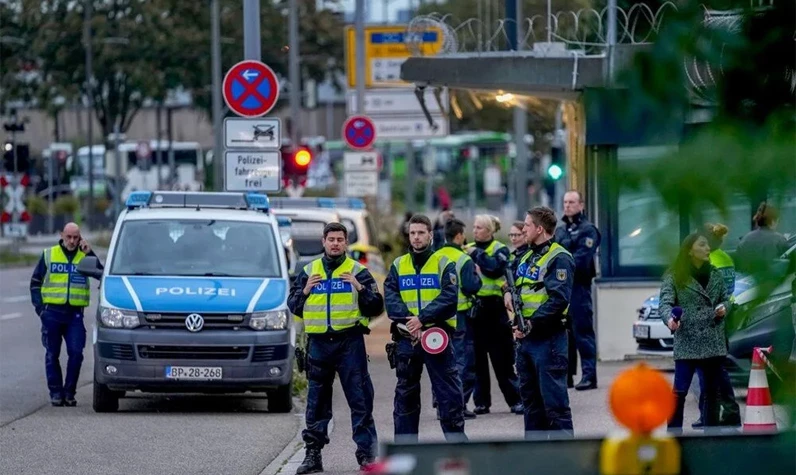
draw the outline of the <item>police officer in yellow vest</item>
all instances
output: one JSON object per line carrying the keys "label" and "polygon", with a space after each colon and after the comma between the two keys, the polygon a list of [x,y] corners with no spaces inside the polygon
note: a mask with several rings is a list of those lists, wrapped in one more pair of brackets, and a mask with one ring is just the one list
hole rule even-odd
{"label": "police officer in yellow vest", "polygon": [[[546,438],[550,431],[560,431],[568,435],[573,435],[573,425],[567,390],[568,352],[568,339],[566,331],[566,316],[572,293],[575,265],[572,255],[553,240],[556,224],[555,214],[549,207],[537,207],[529,210],[525,220],[524,232],[530,248],[520,259],[515,274],[515,285],[519,290],[523,304],[522,315],[531,331],[524,335],[515,328],[514,335],[519,341],[517,368],[520,380],[520,391],[524,405],[525,439]],[[514,311],[510,293],[505,288],[504,302],[508,311]]]}
{"label": "police officer in yellow vest", "polygon": [[515,352],[512,335],[511,324],[502,301],[502,287],[505,282],[505,271],[510,257],[509,248],[494,238],[494,234],[500,230],[500,222],[496,217],[488,215],[476,215],[474,221],[473,233],[475,243],[465,248],[481,272],[482,286],[478,293],[478,305],[474,322],[475,334],[474,346],[477,384],[474,392],[475,414],[486,414],[490,412],[491,400],[491,380],[489,372],[489,362],[490,358],[499,387],[510,410],[516,414],[523,414],[523,409],[519,393],[519,383],[515,368]]}
{"label": "police officer in yellow vest", "polygon": [[[76,406],[75,396],[77,384],[83,359],[83,351],[86,341],[86,331],[83,318],[84,310],[90,303],[90,284],[87,277],[77,272],[77,265],[85,256],[95,256],[89,244],[82,238],[77,224],[71,222],[66,224],[61,233],[61,239],[57,245],[44,250],[31,278],[30,286],[31,300],[35,310],[41,321],[42,342],[45,348],[45,370],[52,406]],[[65,341],[68,358],[65,379],[63,377],[59,359],[62,341]]]}
{"label": "police officer in yellow vest", "polygon": [[328,425],[332,417],[332,390],[335,374],[338,373],[351,413],[353,439],[357,446],[355,455],[360,467],[373,462],[378,444],[373,412],[374,389],[369,372],[364,335],[369,334],[368,319],[380,316],[384,309],[384,300],[373,277],[367,269],[346,255],[348,234],[345,226],[339,223],[328,223],[323,232],[324,256],[309,263],[298,273],[291,287],[287,305],[295,316],[303,319],[305,331],[308,335],[307,372],[309,383],[306,410],[306,428],[302,434],[307,454],[296,474],[323,472],[321,449],[329,443]]}
{"label": "police officer in yellow vest", "polygon": [[[387,313],[392,322],[391,332],[396,345],[393,362],[395,366],[397,379],[393,413],[396,442],[417,442],[421,409],[420,382],[424,364],[428,371],[433,391],[437,401],[440,422],[446,441],[467,441],[464,431],[462,388],[456,367],[455,352],[450,344],[441,352],[435,354],[427,353],[418,341],[425,329],[435,326],[452,335],[456,328],[456,316],[459,288],[455,264],[443,255],[432,251],[432,223],[425,215],[414,215],[409,221],[410,252],[399,257],[394,261],[384,285]],[[405,331],[398,330],[398,324],[405,325]]]}
{"label": "police officer in yellow vest", "polygon": [[472,313],[475,297],[482,285],[482,281],[470,256],[461,249],[465,241],[465,225],[461,220],[453,218],[447,221],[444,226],[444,232],[445,240],[444,244],[437,252],[455,263],[459,285],[459,291],[457,309],[457,326],[453,340],[458,372],[462,383],[465,420],[477,417],[474,412],[467,410],[466,405],[475,387],[476,382],[474,346],[474,331]]}

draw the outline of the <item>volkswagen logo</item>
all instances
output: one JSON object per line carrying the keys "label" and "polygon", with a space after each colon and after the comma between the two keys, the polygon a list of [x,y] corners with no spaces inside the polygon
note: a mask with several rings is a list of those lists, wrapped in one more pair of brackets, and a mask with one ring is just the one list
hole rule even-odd
{"label": "volkswagen logo", "polygon": [[185,322],[186,327],[189,331],[193,332],[197,332],[202,330],[204,324],[204,320],[202,316],[198,314],[194,313],[187,316]]}

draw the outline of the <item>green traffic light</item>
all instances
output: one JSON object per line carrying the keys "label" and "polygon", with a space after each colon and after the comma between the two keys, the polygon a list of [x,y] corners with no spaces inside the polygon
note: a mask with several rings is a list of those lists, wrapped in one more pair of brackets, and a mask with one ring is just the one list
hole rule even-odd
{"label": "green traffic light", "polygon": [[559,165],[553,164],[548,168],[547,172],[550,177],[554,180],[556,180],[560,179],[563,174],[563,170],[562,169]]}

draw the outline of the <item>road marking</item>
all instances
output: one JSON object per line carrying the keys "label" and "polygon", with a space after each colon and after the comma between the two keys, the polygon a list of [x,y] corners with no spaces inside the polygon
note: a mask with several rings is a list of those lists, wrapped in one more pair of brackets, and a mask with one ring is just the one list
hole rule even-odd
{"label": "road marking", "polygon": [[23,314],[19,312],[14,312],[16,313],[12,313],[1,315],[0,316],[0,321],[15,319],[23,316]]}
{"label": "road marking", "polygon": [[15,303],[24,302],[30,299],[30,295],[18,295],[20,296],[7,297],[1,298],[2,302],[7,303]]}

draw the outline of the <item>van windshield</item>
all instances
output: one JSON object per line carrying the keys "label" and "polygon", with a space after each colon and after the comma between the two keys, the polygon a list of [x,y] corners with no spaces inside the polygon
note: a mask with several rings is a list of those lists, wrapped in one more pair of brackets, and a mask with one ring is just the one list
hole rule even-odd
{"label": "van windshield", "polygon": [[271,278],[280,277],[280,251],[271,226],[261,223],[220,220],[181,220],[157,219],[126,221],[121,228],[112,260],[110,274],[120,275],[203,276],[256,277]]}

